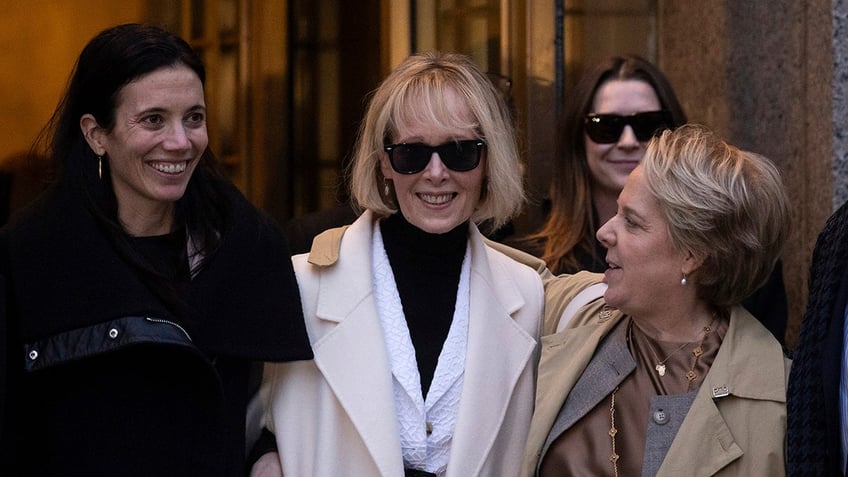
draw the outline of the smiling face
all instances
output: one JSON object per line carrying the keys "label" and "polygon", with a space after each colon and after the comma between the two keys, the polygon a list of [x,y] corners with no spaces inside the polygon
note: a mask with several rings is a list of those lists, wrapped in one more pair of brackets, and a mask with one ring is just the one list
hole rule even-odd
{"label": "smiling face", "polygon": [[[639,142],[629,124],[624,129],[617,143],[601,144],[593,142],[584,132],[585,147],[588,165],[594,186],[609,194],[616,195],[620,193],[629,175],[638,164],[645,153],[647,142]],[[598,114],[608,114],[629,115],[641,112],[661,110],[662,106],[656,93],[650,84],[641,80],[631,79],[627,80],[611,80],[602,84],[596,91],[591,112]]]}
{"label": "smiling face", "polygon": [[108,160],[113,188],[118,205],[118,217],[130,233],[139,228],[149,229],[145,222],[158,222],[162,232],[170,231],[174,202],[183,196],[190,178],[208,144],[206,125],[206,112],[203,87],[199,77],[186,66],[175,66],[159,69],[138,78],[122,88],[117,97],[114,126],[109,132],[99,126],[91,115],[82,116],[81,127],[93,151]]}
{"label": "smiling face", "polygon": [[673,244],[668,231],[668,225],[661,213],[657,200],[649,193],[641,167],[637,167],[630,176],[618,199],[618,213],[598,230],[597,238],[608,250],[606,258],[609,266],[604,275],[604,282],[609,285],[605,295],[607,303],[631,315],[651,315],[657,312],[657,307],[668,306],[657,297],[668,296],[669,291],[682,289],[680,282],[688,255],[678,250]]}
{"label": "smiling face", "polygon": [[[434,151],[424,171],[413,174],[400,174],[392,169],[387,152],[381,156],[380,165],[383,176],[393,182],[398,206],[402,214],[411,224],[428,233],[444,233],[469,220],[479,201],[486,167],[486,158],[483,152],[479,166],[469,171],[459,172],[448,169]],[[400,123],[392,140],[393,143],[421,143],[434,146],[454,141],[479,139],[479,135],[473,127],[452,127],[447,123],[440,123],[427,120],[409,119]],[[467,104],[455,91],[448,89],[444,97],[445,105],[449,116],[465,124],[477,124]]]}

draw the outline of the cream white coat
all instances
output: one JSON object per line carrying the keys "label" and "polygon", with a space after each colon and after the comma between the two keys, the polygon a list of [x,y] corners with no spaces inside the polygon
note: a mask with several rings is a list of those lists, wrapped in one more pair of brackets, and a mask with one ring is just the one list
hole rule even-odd
{"label": "cream white coat", "polygon": [[[374,216],[367,212],[350,227],[328,231],[316,238],[310,253],[293,257],[306,320],[315,360],[266,365],[262,394],[266,425],[275,433],[285,476],[403,476],[403,467],[392,385],[392,376],[372,290],[371,245]],[[541,279],[536,272],[486,245],[480,232],[472,224],[470,232],[471,255],[470,300],[465,377],[446,476],[513,476],[518,475],[532,414],[544,300]]]}

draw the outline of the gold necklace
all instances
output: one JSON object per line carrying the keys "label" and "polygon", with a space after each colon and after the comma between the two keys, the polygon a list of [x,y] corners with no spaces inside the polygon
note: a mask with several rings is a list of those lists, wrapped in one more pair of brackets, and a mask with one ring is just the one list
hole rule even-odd
{"label": "gold necklace", "polygon": [[[620,390],[617,385],[610,395],[610,427],[608,434],[611,439],[611,454],[609,459],[613,466],[614,476],[618,477],[618,467],[617,463],[620,458],[616,446],[616,436],[618,432],[615,423],[615,401],[616,393]],[[692,352],[694,357],[693,363],[686,375],[689,382],[687,389],[691,386],[692,382],[698,377],[694,370],[701,355],[703,355],[703,345],[707,337],[712,331],[717,315],[713,312],[711,323],[703,328],[703,335],[699,344]],[[672,352],[663,360],[658,363],[655,368],[660,376],[664,376],[666,371],[664,363],[673,355],[692,342],[684,344]],[[632,344],[632,330],[633,322],[631,317],[628,327],[628,334],[627,338]],[[651,352],[656,358],[655,353]]]}
{"label": "gold necklace", "polygon": [[616,453],[616,442],[615,437],[618,431],[615,425],[615,394],[619,389],[618,385],[611,393],[610,404],[610,419],[611,423],[608,433],[611,438],[611,447],[612,451],[609,459],[613,465],[614,476],[618,477],[618,469],[617,462],[620,456]]}
{"label": "gold necklace", "polygon": [[[714,312],[712,316],[713,321],[702,329],[702,336],[701,341],[697,347],[693,349],[695,359],[689,371],[686,375],[690,382],[694,380],[698,375],[694,372],[694,367],[696,366],[698,359],[703,353],[703,344],[707,336],[712,330],[716,315]],[[665,363],[675,354],[687,346],[694,343],[690,341],[683,344],[668,354],[664,359],[660,360],[656,354],[652,346],[647,346],[650,353],[655,359],[656,363],[654,367],[660,377],[664,377],[666,373],[667,368]],[[631,317],[630,329],[628,331],[632,336],[632,330],[633,322]]]}
{"label": "gold necklace", "polygon": [[711,323],[703,328],[703,335],[698,346],[692,350],[693,355],[694,357],[692,365],[686,376],[690,384],[698,377],[694,370],[697,364],[699,359],[703,353],[703,345],[707,337],[711,332],[716,319],[716,314],[713,312]]}
{"label": "gold necklace", "polygon": [[[657,362],[655,369],[660,377],[665,376],[666,370],[666,366],[665,364],[668,359],[686,346],[690,344],[689,342],[683,344],[679,347],[670,353],[662,360]],[[654,353],[653,349],[649,344],[648,349],[654,357],[657,358],[655,353]]]}

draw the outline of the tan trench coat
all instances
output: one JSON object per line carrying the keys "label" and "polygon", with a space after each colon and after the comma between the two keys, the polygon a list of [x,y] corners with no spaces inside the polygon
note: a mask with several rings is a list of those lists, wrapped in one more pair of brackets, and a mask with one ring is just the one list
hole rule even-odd
{"label": "tan trench coat", "polygon": [[[732,308],[728,329],[721,347],[658,472],[657,476],[712,476],[769,477],[785,475],[786,391],[791,361],[785,357],[781,346],[757,320],[740,306]],[[553,334],[568,303],[583,289],[602,280],[602,275],[585,272],[555,277],[546,269],[544,262],[524,253],[495,244],[495,248],[536,269],[543,276],[546,291],[545,334],[542,339],[535,408],[521,475],[534,476],[543,445],[565,399],[587,366],[599,344],[624,315],[606,306],[602,297],[580,308],[564,331]]]}

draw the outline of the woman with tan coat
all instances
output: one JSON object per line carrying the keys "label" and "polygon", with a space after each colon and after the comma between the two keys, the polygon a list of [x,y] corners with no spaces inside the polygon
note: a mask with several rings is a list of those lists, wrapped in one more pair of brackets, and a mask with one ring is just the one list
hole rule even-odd
{"label": "woman with tan coat", "polygon": [[552,277],[538,261],[536,265],[546,277],[546,319],[535,405],[522,476],[619,475],[706,476],[710,475],[783,476],[786,427],[785,393],[789,363],[776,339],[738,303],[767,279],[788,235],[788,200],[775,167],[765,158],[731,147],[700,126],[684,126],[652,140],[642,162],[629,177],[620,196],[616,215],[598,230],[598,238],[607,249],[605,275],[582,272],[572,276]]}

